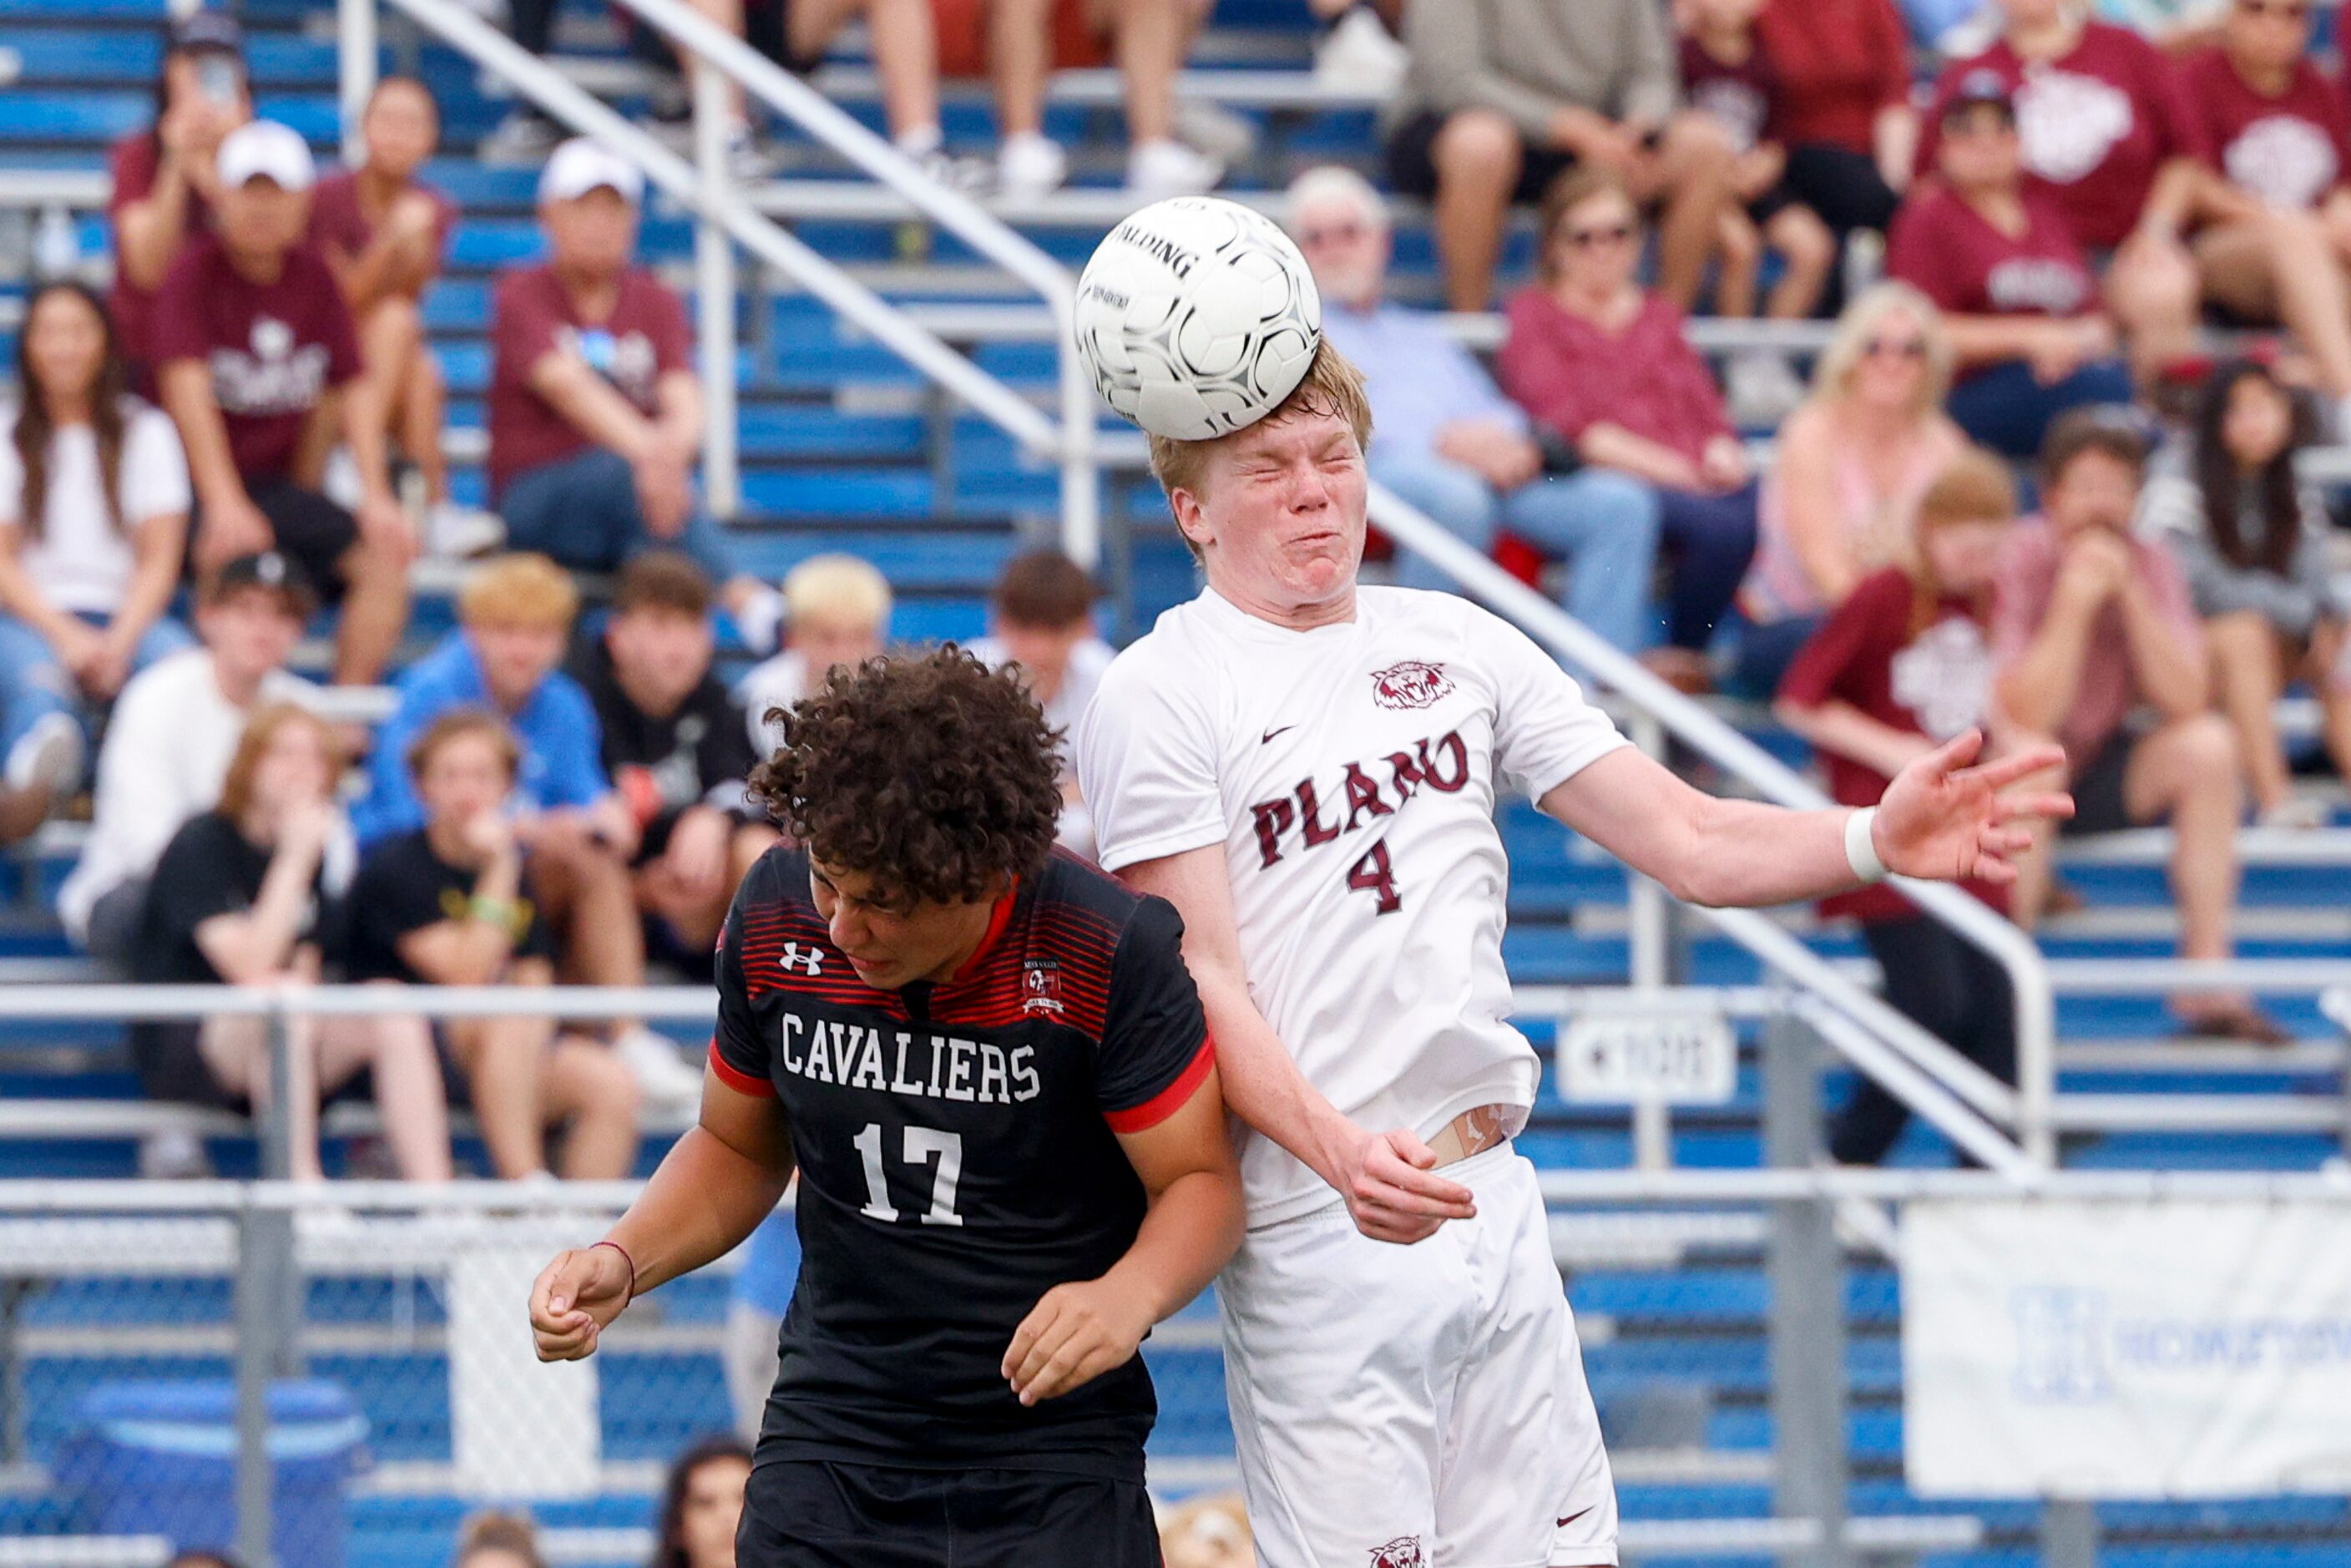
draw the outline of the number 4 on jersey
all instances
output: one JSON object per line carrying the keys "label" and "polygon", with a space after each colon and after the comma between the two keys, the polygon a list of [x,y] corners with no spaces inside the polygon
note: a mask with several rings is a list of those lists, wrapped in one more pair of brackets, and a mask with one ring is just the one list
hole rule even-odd
{"label": "number 4 on jersey", "polygon": [[1375,843],[1347,873],[1346,882],[1349,888],[1374,893],[1376,902],[1375,914],[1384,915],[1400,908],[1401,899],[1395,883],[1392,862],[1384,841]]}

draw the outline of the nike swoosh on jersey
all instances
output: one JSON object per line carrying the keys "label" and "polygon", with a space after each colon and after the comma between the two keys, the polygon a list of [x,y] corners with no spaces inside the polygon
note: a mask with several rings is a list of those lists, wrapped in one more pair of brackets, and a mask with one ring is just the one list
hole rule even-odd
{"label": "nike swoosh on jersey", "polygon": [[1265,731],[1261,734],[1260,744],[1268,744],[1280,735],[1295,727],[1295,723]]}

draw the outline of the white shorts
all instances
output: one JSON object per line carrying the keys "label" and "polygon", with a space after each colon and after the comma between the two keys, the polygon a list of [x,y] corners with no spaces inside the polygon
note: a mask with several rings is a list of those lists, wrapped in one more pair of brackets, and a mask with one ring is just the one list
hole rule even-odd
{"label": "white shorts", "polygon": [[1475,1192],[1479,1214],[1409,1248],[1374,1240],[1357,1232],[1343,1204],[1250,1231],[1219,1281],[1228,1397],[1249,1514],[1262,1568],[1535,1568],[1616,1563],[1617,1511],[1614,1488],[1532,1164],[1504,1145],[1445,1169]]}

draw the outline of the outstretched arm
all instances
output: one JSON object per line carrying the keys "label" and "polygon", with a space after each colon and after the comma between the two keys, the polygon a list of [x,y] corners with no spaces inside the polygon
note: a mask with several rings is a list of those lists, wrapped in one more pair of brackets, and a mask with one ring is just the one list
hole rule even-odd
{"label": "outstretched arm", "polygon": [[595,1353],[602,1331],[639,1295],[705,1265],[739,1245],[779,1204],[794,1166],[787,1127],[777,1101],[733,1089],[714,1072],[706,1073],[699,1123],[678,1141],[606,1239],[613,1244],[560,1252],[538,1277],[530,1298],[530,1319],[541,1361],[577,1360]]}
{"label": "outstretched arm", "polygon": [[[1849,809],[1802,811],[1707,796],[1638,751],[1625,747],[1593,763],[1542,797],[1541,810],[1657,882],[1684,902],[1719,907],[1769,905],[1817,898],[1859,885],[1844,847]],[[1936,880],[2011,881],[2016,873],[2008,858],[2029,846],[2029,819],[2071,816],[2071,797],[2049,792],[2004,797],[1999,791],[2023,778],[2063,762],[2055,747],[2035,748],[1991,764],[1970,767],[1983,744],[1980,732],[1972,730],[1905,767],[1888,787],[1873,824],[1871,839],[1877,857],[1892,873]]]}

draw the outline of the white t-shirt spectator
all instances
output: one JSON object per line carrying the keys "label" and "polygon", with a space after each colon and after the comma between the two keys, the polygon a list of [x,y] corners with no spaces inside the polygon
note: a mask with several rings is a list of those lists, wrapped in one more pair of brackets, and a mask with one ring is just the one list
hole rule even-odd
{"label": "white t-shirt spectator", "polygon": [[[209,650],[191,649],[159,661],[129,681],[116,704],[99,758],[91,827],[81,858],[59,891],[58,910],[64,927],[78,945],[87,946],[90,912],[99,898],[127,880],[149,875],[172,836],[189,819],[217,805],[228,766],[249,717],[221,693]],[[277,671],[263,678],[258,702],[310,701],[317,688],[287,672]]]}
{"label": "white t-shirt spectator", "polygon": [[[1114,650],[1099,638],[1089,637],[1073,646],[1061,688],[1050,700],[1042,705],[1049,726],[1064,733],[1062,750],[1065,767],[1069,767],[1069,741],[1115,655]],[[1004,643],[994,636],[983,636],[967,645],[974,656],[991,668],[1000,668],[1011,658]]]}
{"label": "white t-shirt spectator", "polygon": [[790,708],[810,693],[811,684],[809,661],[803,653],[787,648],[753,667],[736,684],[731,695],[745,712],[747,734],[756,756],[765,761],[784,744],[781,726],[769,724],[764,716],[770,708]]}
{"label": "white t-shirt spectator", "polygon": [[16,414],[11,408],[0,422],[0,525],[23,528],[19,559],[25,570],[50,602],[64,612],[110,615],[120,603],[134,571],[133,538],[141,525],[153,517],[187,513],[191,505],[190,483],[181,442],[168,416],[150,405],[126,402],[126,424],[116,492],[120,527],[107,506],[95,431],[87,423],[60,428],[51,436],[44,522],[37,538],[22,515],[25,474],[14,441]]}

